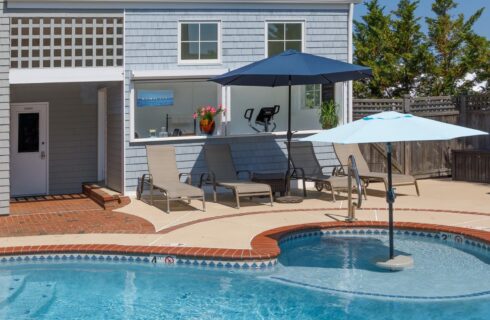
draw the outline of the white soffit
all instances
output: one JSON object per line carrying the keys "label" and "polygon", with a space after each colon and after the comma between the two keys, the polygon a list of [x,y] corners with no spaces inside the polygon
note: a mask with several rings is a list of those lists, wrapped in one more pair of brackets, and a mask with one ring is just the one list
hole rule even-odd
{"label": "white soffit", "polygon": [[50,68],[28,69],[10,69],[9,76],[9,84],[29,84],[52,83],[63,83],[86,82],[102,82],[123,81],[124,77],[124,72],[122,67],[99,67],[95,68]]}
{"label": "white soffit", "polygon": [[206,78],[220,75],[225,73],[229,71],[229,69],[220,68],[222,69],[191,69],[193,70],[185,69],[174,69],[158,70],[136,71],[132,71],[132,79],[137,80],[165,79],[186,78]]}

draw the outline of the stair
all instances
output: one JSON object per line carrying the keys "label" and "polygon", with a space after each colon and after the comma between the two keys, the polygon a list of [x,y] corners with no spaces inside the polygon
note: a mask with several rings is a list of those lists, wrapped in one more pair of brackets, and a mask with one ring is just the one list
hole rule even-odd
{"label": "stair", "polygon": [[54,298],[55,294],[55,288],[56,284],[53,282],[29,282],[27,281],[19,293],[11,297],[8,302],[0,307],[0,319],[36,319],[41,314],[47,310]]}
{"label": "stair", "polygon": [[82,187],[84,195],[86,195],[105,209],[114,209],[122,205],[125,200],[130,200],[125,197],[113,191],[103,187],[96,183],[84,183]]}
{"label": "stair", "polygon": [[[25,285],[25,276],[0,276],[0,308],[6,305],[16,297],[23,289]],[[1,316],[0,319],[4,319]]]}

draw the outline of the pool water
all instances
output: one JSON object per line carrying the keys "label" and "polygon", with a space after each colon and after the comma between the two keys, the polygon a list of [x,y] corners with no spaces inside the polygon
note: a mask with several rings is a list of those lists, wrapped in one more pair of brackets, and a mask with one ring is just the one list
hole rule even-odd
{"label": "pool water", "polygon": [[396,246],[400,253],[411,253],[415,259],[415,268],[401,272],[381,271],[373,266],[373,257],[383,256],[387,251],[387,239],[384,235],[358,236],[320,236],[291,241],[282,245],[283,252],[276,268],[259,271],[155,265],[150,264],[65,262],[61,263],[0,264],[0,319],[365,319],[490,319],[490,258],[488,254],[450,246],[431,240],[400,236],[396,238]]}

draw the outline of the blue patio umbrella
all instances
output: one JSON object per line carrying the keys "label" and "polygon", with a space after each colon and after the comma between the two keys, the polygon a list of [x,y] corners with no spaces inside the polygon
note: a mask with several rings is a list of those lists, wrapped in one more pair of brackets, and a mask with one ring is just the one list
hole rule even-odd
{"label": "blue patio umbrella", "polygon": [[380,113],[365,117],[359,120],[329,130],[325,130],[321,132],[302,139],[300,140],[309,141],[317,141],[343,144],[364,143],[387,143],[387,149],[388,190],[387,195],[387,201],[389,208],[389,215],[390,259],[394,259],[393,226],[393,204],[395,200],[395,194],[392,185],[392,147],[391,142],[398,142],[446,140],[463,137],[489,134],[486,132],[450,124],[415,116],[410,114],[403,114],[396,112],[390,111]]}
{"label": "blue patio umbrella", "polygon": [[216,82],[224,86],[234,85],[239,86],[253,86],[270,87],[289,86],[288,114],[287,147],[288,158],[288,175],[290,171],[290,144],[292,136],[291,127],[291,86],[296,85],[319,84],[329,84],[365,78],[372,75],[371,69],[366,67],[347,63],[336,60],[305,53],[298,52],[293,50],[288,50],[278,55],[255,62],[211,79],[210,81]]}

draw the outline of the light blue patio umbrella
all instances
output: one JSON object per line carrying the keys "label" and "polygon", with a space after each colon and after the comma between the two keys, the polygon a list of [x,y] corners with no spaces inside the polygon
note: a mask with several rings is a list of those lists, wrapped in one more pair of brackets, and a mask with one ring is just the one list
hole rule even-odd
{"label": "light blue patio umbrella", "polygon": [[329,130],[325,130],[300,140],[307,141],[328,142],[341,144],[374,143],[386,143],[387,149],[388,188],[386,201],[389,207],[389,239],[390,247],[389,260],[394,259],[393,222],[393,204],[395,200],[395,194],[392,184],[392,142],[426,141],[441,140],[448,140],[456,138],[463,137],[489,134],[486,132],[419,117],[409,114],[403,114],[391,111],[380,113],[365,117],[361,119]]}

